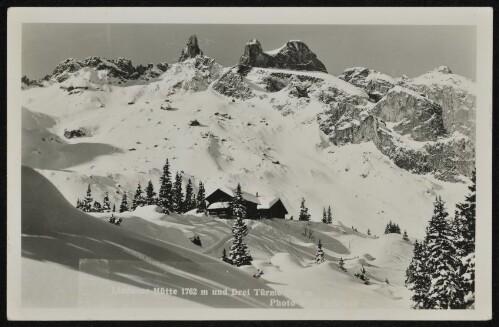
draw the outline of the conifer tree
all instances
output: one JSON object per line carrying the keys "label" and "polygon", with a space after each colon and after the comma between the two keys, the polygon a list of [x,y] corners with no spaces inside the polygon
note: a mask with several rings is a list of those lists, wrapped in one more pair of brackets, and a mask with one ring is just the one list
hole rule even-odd
{"label": "conifer tree", "polygon": [[119,210],[120,213],[124,212],[129,210],[128,205],[127,195],[125,191],[123,194],[123,195]]}
{"label": "conifer tree", "polygon": [[108,192],[106,191],[103,199],[102,210],[102,212],[111,212],[111,207],[110,203],[109,196]]}
{"label": "conifer tree", "polygon": [[319,238],[317,252],[316,254],[315,261],[318,264],[320,264],[324,262],[324,252],[323,252],[321,240]]}
{"label": "conifer tree", "polygon": [[328,206],[327,217],[327,222],[328,224],[332,224],[333,220],[332,222],[332,213],[331,206]]}
{"label": "conifer tree", "polygon": [[82,205],[82,210],[85,212],[91,212],[92,210],[93,201],[94,201],[92,196],[90,184],[89,183],[87,190],[86,196],[84,198]]}
{"label": "conifer tree", "polygon": [[181,173],[177,172],[175,177],[175,181],[173,187],[173,211],[178,213],[182,213],[183,209],[183,199],[182,182],[182,178]]}
{"label": "conifer tree", "polygon": [[465,197],[465,201],[456,205],[457,211],[456,209],[455,217],[457,228],[458,237],[456,242],[460,249],[461,247],[464,254],[469,254],[475,251],[475,228],[476,206],[476,172],[473,170],[472,183],[469,187],[470,193]]}
{"label": "conifer tree", "polygon": [[167,213],[173,210],[173,196],[171,176],[169,162],[167,158],[165,165],[163,167],[163,173],[160,179],[160,187],[158,197],[158,205],[162,207]]}
{"label": "conifer tree", "polygon": [[367,235],[370,236],[371,234],[370,229],[367,230]]}
{"label": "conifer tree", "polygon": [[356,273],[355,276],[363,281],[365,285],[369,285],[370,281],[369,283],[370,279],[366,276],[366,271],[363,265],[362,266],[360,272],[361,273]]}
{"label": "conifer tree", "polygon": [[416,240],[414,244],[413,257],[409,266],[406,271],[406,279],[405,283],[409,290],[414,291],[411,299],[414,303],[413,308],[418,309],[430,309],[431,305],[427,299],[429,289],[431,284],[431,280],[426,260],[427,252],[424,243],[420,243]]}
{"label": "conifer tree", "polygon": [[234,224],[232,228],[233,239],[233,243],[229,251],[228,259],[232,265],[236,266],[251,265],[252,258],[246,245],[243,241],[244,237],[248,234],[248,228],[245,224],[243,220],[241,211],[236,210],[237,215]]}
{"label": "conifer tree", "polygon": [[431,279],[431,285],[428,294],[428,307],[436,309],[455,309],[462,308],[464,300],[463,286],[460,274],[460,269],[461,263],[457,253],[454,241],[455,233],[452,225],[449,220],[444,201],[439,196],[434,203],[434,212],[426,232],[425,245],[427,249],[426,261]]}
{"label": "conifer tree", "polygon": [[76,209],[82,210],[82,203],[80,199],[78,197],[76,204]]}
{"label": "conifer tree", "polygon": [[302,221],[310,221],[310,214],[308,213],[308,209],[305,205],[305,200],[306,199],[302,198],[301,205],[300,204],[300,209],[299,220]]}
{"label": "conifer tree", "polygon": [[102,206],[98,201],[94,201],[92,207],[92,212],[102,212]]}
{"label": "conifer tree", "polygon": [[152,183],[152,181],[149,181],[147,186],[146,189],[146,193],[145,204],[148,205],[153,205],[157,203],[156,196],[156,192],[154,191],[154,187]]}
{"label": "conifer tree", "polygon": [[202,212],[206,212],[206,210],[205,191],[204,184],[200,181],[199,183],[197,197],[197,211],[198,213]]}
{"label": "conifer tree", "polygon": [[328,219],[327,215],[326,210],[327,209],[323,208],[323,215],[322,222],[326,224],[328,223]]}
{"label": "conifer tree", "polygon": [[465,202],[456,204],[456,209],[454,223],[456,235],[456,239],[455,243],[457,248],[457,254],[461,260],[460,274],[462,279],[464,290],[464,306],[470,308],[474,306],[475,282],[475,237],[476,203],[476,171],[473,171],[471,179],[472,183],[469,187],[470,192],[465,198]]}
{"label": "conifer tree", "polygon": [[189,178],[187,183],[186,188],[184,204],[184,212],[187,212],[195,208],[193,201],[193,189],[192,180]]}
{"label": "conifer tree", "polygon": [[408,242],[409,240],[408,235],[406,230],[404,230],[403,239],[403,240]]}
{"label": "conifer tree", "polygon": [[400,228],[398,224],[392,223],[391,219],[390,221],[387,225],[385,229],[385,234],[394,233],[396,233],[400,234]]}
{"label": "conifer tree", "polygon": [[114,203],[113,206],[112,212],[116,212],[116,206]]}
{"label": "conifer tree", "polygon": [[137,207],[144,206],[145,204],[145,199],[143,196],[143,191],[140,183],[139,183],[136,190],[134,197],[132,200],[131,211],[134,211]]}
{"label": "conifer tree", "polygon": [[197,209],[198,206],[197,201],[197,197],[195,192],[193,192],[191,198],[191,210],[193,209]]}
{"label": "conifer tree", "polygon": [[388,234],[391,233],[392,225],[391,219],[387,225],[386,225],[384,234]]}
{"label": "conifer tree", "polygon": [[230,211],[233,217],[237,218],[246,219],[247,217],[246,207],[244,201],[242,194],[242,190],[240,184],[238,183],[233,199],[230,204]]}
{"label": "conifer tree", "polygon": [[340,257],[339,264],[340,269],[341,269],[346,272],[347,271],[344,265],[345,264],[343,259],[344,258]]}

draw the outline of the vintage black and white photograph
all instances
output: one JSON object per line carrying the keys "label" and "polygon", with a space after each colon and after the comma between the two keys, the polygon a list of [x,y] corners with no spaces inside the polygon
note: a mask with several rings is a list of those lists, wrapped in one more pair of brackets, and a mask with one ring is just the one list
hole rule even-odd
{"label": "vintage black and white photograph", "polygon": [[[453,11],[439,23],[403,24],[389,21],[392,16],[366,17],[366,23],[325,22],[319,17],[343,15],[332,8],[317,16],[320,22],[286,20],[286,10],[280,9],[282,22],[249,21],[257,7],[239,24],[235,18],[203,22],[213,12],[194,14],[195,20],[148,18],[145,10],[141,22],[131,21],[109,8],[104,16],[87,15],[82,8],[66,9],[76,20],[61,19],[54,7],[54,17],[37,20],[19,10],[10,43],[17,51],[8,60],[16,63],[9,75],[9,143],[16,152],[9,152],[11,180],[17,191],[9,191],[9,279],[11,319],[41,319],[46,311],[52,319],[75,318],[66,312],[100,312],[84,319],[143,319],[133,310],[154,309],[158,319],[197,319],[196,309],[203,309],[214,319],[225,319],[218,309],[237,309],[230,319],[258,319],[276,312],[278,319],[296,318],[308,310],[319,310],[316,319],[368,319],[370,315],[345,317],[341,312],[360,315],[378,312],[377,319],[419,319],[429,312],[437,319],[486,319],[491,316],[490,207],[491,82],[481,65],[491,65],[492,12],[469,8],[469,16],[458,10],[455,15],[473,22],[446,24]],[[232,8],[241,14],[245,8]],[[411,15],[409,7],[401,14]]]}

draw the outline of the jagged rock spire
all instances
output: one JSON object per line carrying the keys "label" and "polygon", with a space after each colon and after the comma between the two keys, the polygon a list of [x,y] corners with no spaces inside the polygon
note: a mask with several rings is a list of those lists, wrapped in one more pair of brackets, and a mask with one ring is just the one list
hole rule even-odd
{"label": "jagged rock spire", "polygon": [[188,42],[183,50],[179,59],[179,62],[182,62],[189,58],[193,58],[199,55],[203,55],[203,53],[199,47],[197,37],[196,35],[192,35],[191,37],[190,35]]}

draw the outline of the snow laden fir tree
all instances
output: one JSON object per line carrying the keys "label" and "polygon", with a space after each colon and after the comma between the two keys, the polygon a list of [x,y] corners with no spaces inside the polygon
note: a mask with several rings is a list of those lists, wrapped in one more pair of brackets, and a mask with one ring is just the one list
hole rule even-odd
{"label": "snow laden fir tree", "polygon": [[301,203],[300,207],[299,220],[302,221],[309,221],[311,220],[311,216],[308,212],[308,209],[305,204],[305,200],[303,197]]}
{"label": "snow laden fir tree", "polygon": [[237,267],[251,264],[252,258],[249,252],[247,245],[243,242],[244,238],[248,233],[248,228],[243,220],[246,216],[246,211],[242,195],[242,192],[240,184],[238,184],[233,200],[230,204],[231,211],[235,221],[232,228],[233,242],[227,258],[228,262]]}
{"label": "snow laden fir tree", "polygon": [[324,254],[321,241],[319,238],[317,251],[315,259],[315,263],[319,264],[323,263],[325,259],[324,258]]}
{"label": "snow laden fir tree", "polygon": [[160,187],[158,195],[158,205],[162,207],[165,212],[168,213],[173,210],[173,195],[170,168],[168,158],[163,168],[163,172],[160,178]]}
{"label": "snow laden fir tree", "polygon": [[413,307],[417,309],[455,309],[474,308],[475,267],[474,263],[475,243],[476,191],[476,183],[475,174],[473,174],[472,184],[469,188],[470,193],[466,198],[464,203],[457,204],[457,208],[454,219],[449,218],[444,201],[438,196],[434,203],[434,212],[426,231],[426,237],[422,243],[415,242],[413,258],[406,272],[406,284],[413,293],[411,298],[414,303]]}

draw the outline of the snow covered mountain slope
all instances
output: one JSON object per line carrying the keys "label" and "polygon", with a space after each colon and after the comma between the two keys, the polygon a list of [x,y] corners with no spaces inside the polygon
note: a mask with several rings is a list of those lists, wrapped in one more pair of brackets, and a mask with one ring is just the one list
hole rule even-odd
{"label": "snow covered mountain slope", "polygon": [[[304,307],[395,307],[408,308],[408,291],[404,288],[405,272],[412,255],[412,242],[403,241],[400,234],[383,235],[377,238],[341,225],[275,219],[258,221],[246,220],[249,230],[246,240],[254,261],[252,266],[240,268],[252,275],[259,269],[263,272],[262,279],[267,280],[271,286]],[[116,214],[125,220],[121,227],[148,237],[163,239],[217,258],[221,258],[223,249],[229,249],[232,237],[231,233],[232,221],[197,214],[178,215],[174,214],[164,215],[157,213],[154,206],[147,206],[130,213]],[[318,268],[314,262],[319,238],[322,242],[326,261]],[[367,269],[371,284],[367,286],[354,276],[360,270],[362,265]],[[197,246],[188,240],[195,235],[200,237],[202,246]],[[344,259],[347,271],[342,271],[338,265],[340,258]],[[96,218],[107,219],[109,214],[95,213]],[[337,300],[331,299],[332,292],[338,295]],[[312,234],[303,233],[307,227]]]}
{"label": "snow covered mountain slope", "polygon": [[[327,308],[361,307],[408,308],[408,294],[403,285],[404,273],[412,252],[412,243],[401,240],[401,235],[385,235],[375,238],[339,225],[325,225],[321,223],[281,220],[247,221],[250,231],[246,241],[254,259],[252,266],[235,268],[219,260],[222,249],[229,247],[231,235],[231,221],[201,215],[166,215],[158,213],[153,206],[138,208],[135,212],[115,214],[124,219],[120,227],[107,222],[108,214],[95,213],[93,217],[74,209],[51,183],[31,168],[22,167],[22,209],[23,301],[28,307],[122,307],[126,306],[143,307],[263,307],[276,306],[272,299],[283,302],[288,298],[294,301],[294,307]],[[156,294],[153,289],[168,288],[179,290],[183,287],[210,290],[209,296]],[[211,290],[251,290],[250,296],[212,296]],[[326,262],[318,266],[313,263],[318,238],[323,242]],[[365,286],[354,275],[364,265],[372,282]],[[194,235],[199,235],[203,246],[196,246],[188,240]],[[261,296],[254,292],[279,291],[284,295]],[[338,266],[338,259],[343,257],[347,271],[342,271]],[[258,268],[264,272],[259,280],[251,277]],[[314,233],[303,235],[305,225]],[[331,292],[337,292],[337,300],[331,299]],[[34,292],[29,285],[38,285]]]}
{"label": "snow covered mountain slope", "polygon": [[[173,170],[182,170],[185,178],[204,181],[208,192],[222,186],[233,186],[239,181],[248,192],[281,197],[291,215],[297,216],[301,196],[306,199],[314,220],[320,220],[323,206],[332,205],[335,219],[349,225],[369,228],[380,235],[388,220],[397,220],[414,235],[422,235],[427,220],[431,217],[432,203],[435,194],[441,194],[450,204],[460,199],[466,185],[438,181],[431,176],[415,175],[397,167],[377,151],[371,143],[339,147],[333,146],[321,132],[316,121],[301,125],[292,114],[284,117],[264,100],[256,99],[252,102],[232,101],[208,89],[204,91],[162,97],[161,92],[147,93],[163,80],[142,89],[138,98],[136,87],[118,88],[98,95],[106,104],[104,108],[88,109],[96,92],[86,90],[78,95],[69,95],[57,87],[26,90],[25,118],[27,122],[24,126],[24,163],[38,169],[54,183],[72,203],[84,194],[87,184],[91,184],[96,198],[100,198],[106,190],[116,203],[124,192],[132,193],[138,182],[145,183],[151,179],[157,190],[160,171],[166,159],[170,159]],[[65,130],[83,130],[86,136],[73,138],[64,137]],[[128,94],[133,94],[136,100],[134,104],[128,105]],[[46,136],[47,132],[57,136],[61,144]],[[68,102],[74,101],[81,106],[68,107]],[[190,122],[196,118],[200,126],[191,126]],[[171,109],[160,109],[166,100]],[[42,114],[34,110],[42,110],[56,115]],[[408,192],[402,199],[400,189]],[[46,91],[44,97],[36,93]]]}
{"label": "snow covered mountain slope", "polygon": [[[442,153],[452,158],[453,151],[442,152],[441,145],[453,139],[419,142],[396,132],[396,128],[381,122],[370,114],[376,105],[365,91],[336,77],[320,72],[303,72],[291,70],[255,68],[245,74],[238,74],[237,69],[223,68],[210,58],[201,55],[170,65],[163,74],[144,84],[102,84],[74,73],[66,82],[78,77],[88,87],[68,89],[57,82],[48,83],[43,87],[30,87],[23,90],[23,164],[37,169],[54,183],[71,203],[84,195],[87,185],[91,185],[97,200],[108,190],[113,203],[117,203],[125,191],[130,196],[140,181],[143,185],[151,179],[157,190],[160,171],[167,157],[174,171],[182,171],[185,182],[188,178],[205,183],[208,193],[221,186],[234,187],[239,181],[245,191],[266,196],[279,196],[292,216],[297,217],[300,200],[304,197],[314,220],[320,221],[323,207],[332,205],[334,221],[380,234],[389,220],[396,221],[413,236],[421,237],[432,212],[432,203],[435,195],[442,195],[451,209],[466,191],[466,185],[435,179],[426,163],[431,160],[433,166],[441,165]],[[337,133],[340,125],[344,133],[355,128],[359,141],[337,147],[328,133]]]}
{"label": "snow covered mountain slope", "polygon": [[[406,78],[398,80],[381,73],[362,68],[351,68],[338,78],[322,72],[308,72],[292,70],[261,68],[244,69],[240,66],[226,71],[213,85],[213,89],[226,96],[251,102],[255,98],[264,99],[284,115],[293,115],[296,121],[305,124],[315,121],[319,122],[319,128],[332,143],[339,145],[351,143],[373,142],[381,152],[393,160],[398,166],[418,174],[431,173],[439,179],[451,181],[460,181],[462,176],[470,176],[474,168],[474,135],[470,135],[470,130],[463,132],[466,128],[454,128],[453,126],[471,126],[474,118],[469,121],[458,112],[469,112],[472,116],[475,110],[474,103],[463,102],[455,108],[449,104],[444,108],[438,94],[433,97],[419,91],[419,87]],[[432,79],[437,84],[429,89],[441,95],[447,91],[438,84],[439,79]],[[459,86],[454,92],[458,92],[458,99],[468,99],[472,97],[466,95]],[[456,75],[461,83],[465,79]],[[450,127],[449,121],[453,121]]]}
{"label": "snow covered mountain slope", "polygon": [[[156,238],[148,238],[138,233],[121,228],[82,213],[69,204],[52,184],[37,172],[24,166],[22,172],[22,249],[23,263],[22,286],[23,302],[32,307],[89,306],[123,307],[134,303],[139,307],[156,306],[183,307],[202,306],[230,308],[241,307],[261,308],[270,306],[269,298],[253,296],[203,296],[199,294],[178,294],[174,295],[156,294],[142,295],[143,302],[134,296],[133,291],[148,290],[152,293],[155,288],[195,288],[208,290],[210,294],[214,290],[256,288],[266,290],[272,290],[266,284],[227,264],[210,257]],[[56,296],[51,296],[53,288],[57,290],[66,285],[65,292],[58,292]],[[112,293],[118,288],[128,290],[129,294]],[[35,293],[28,285],[37,284]],[[280,295],[274,299],[285,300]]]}

